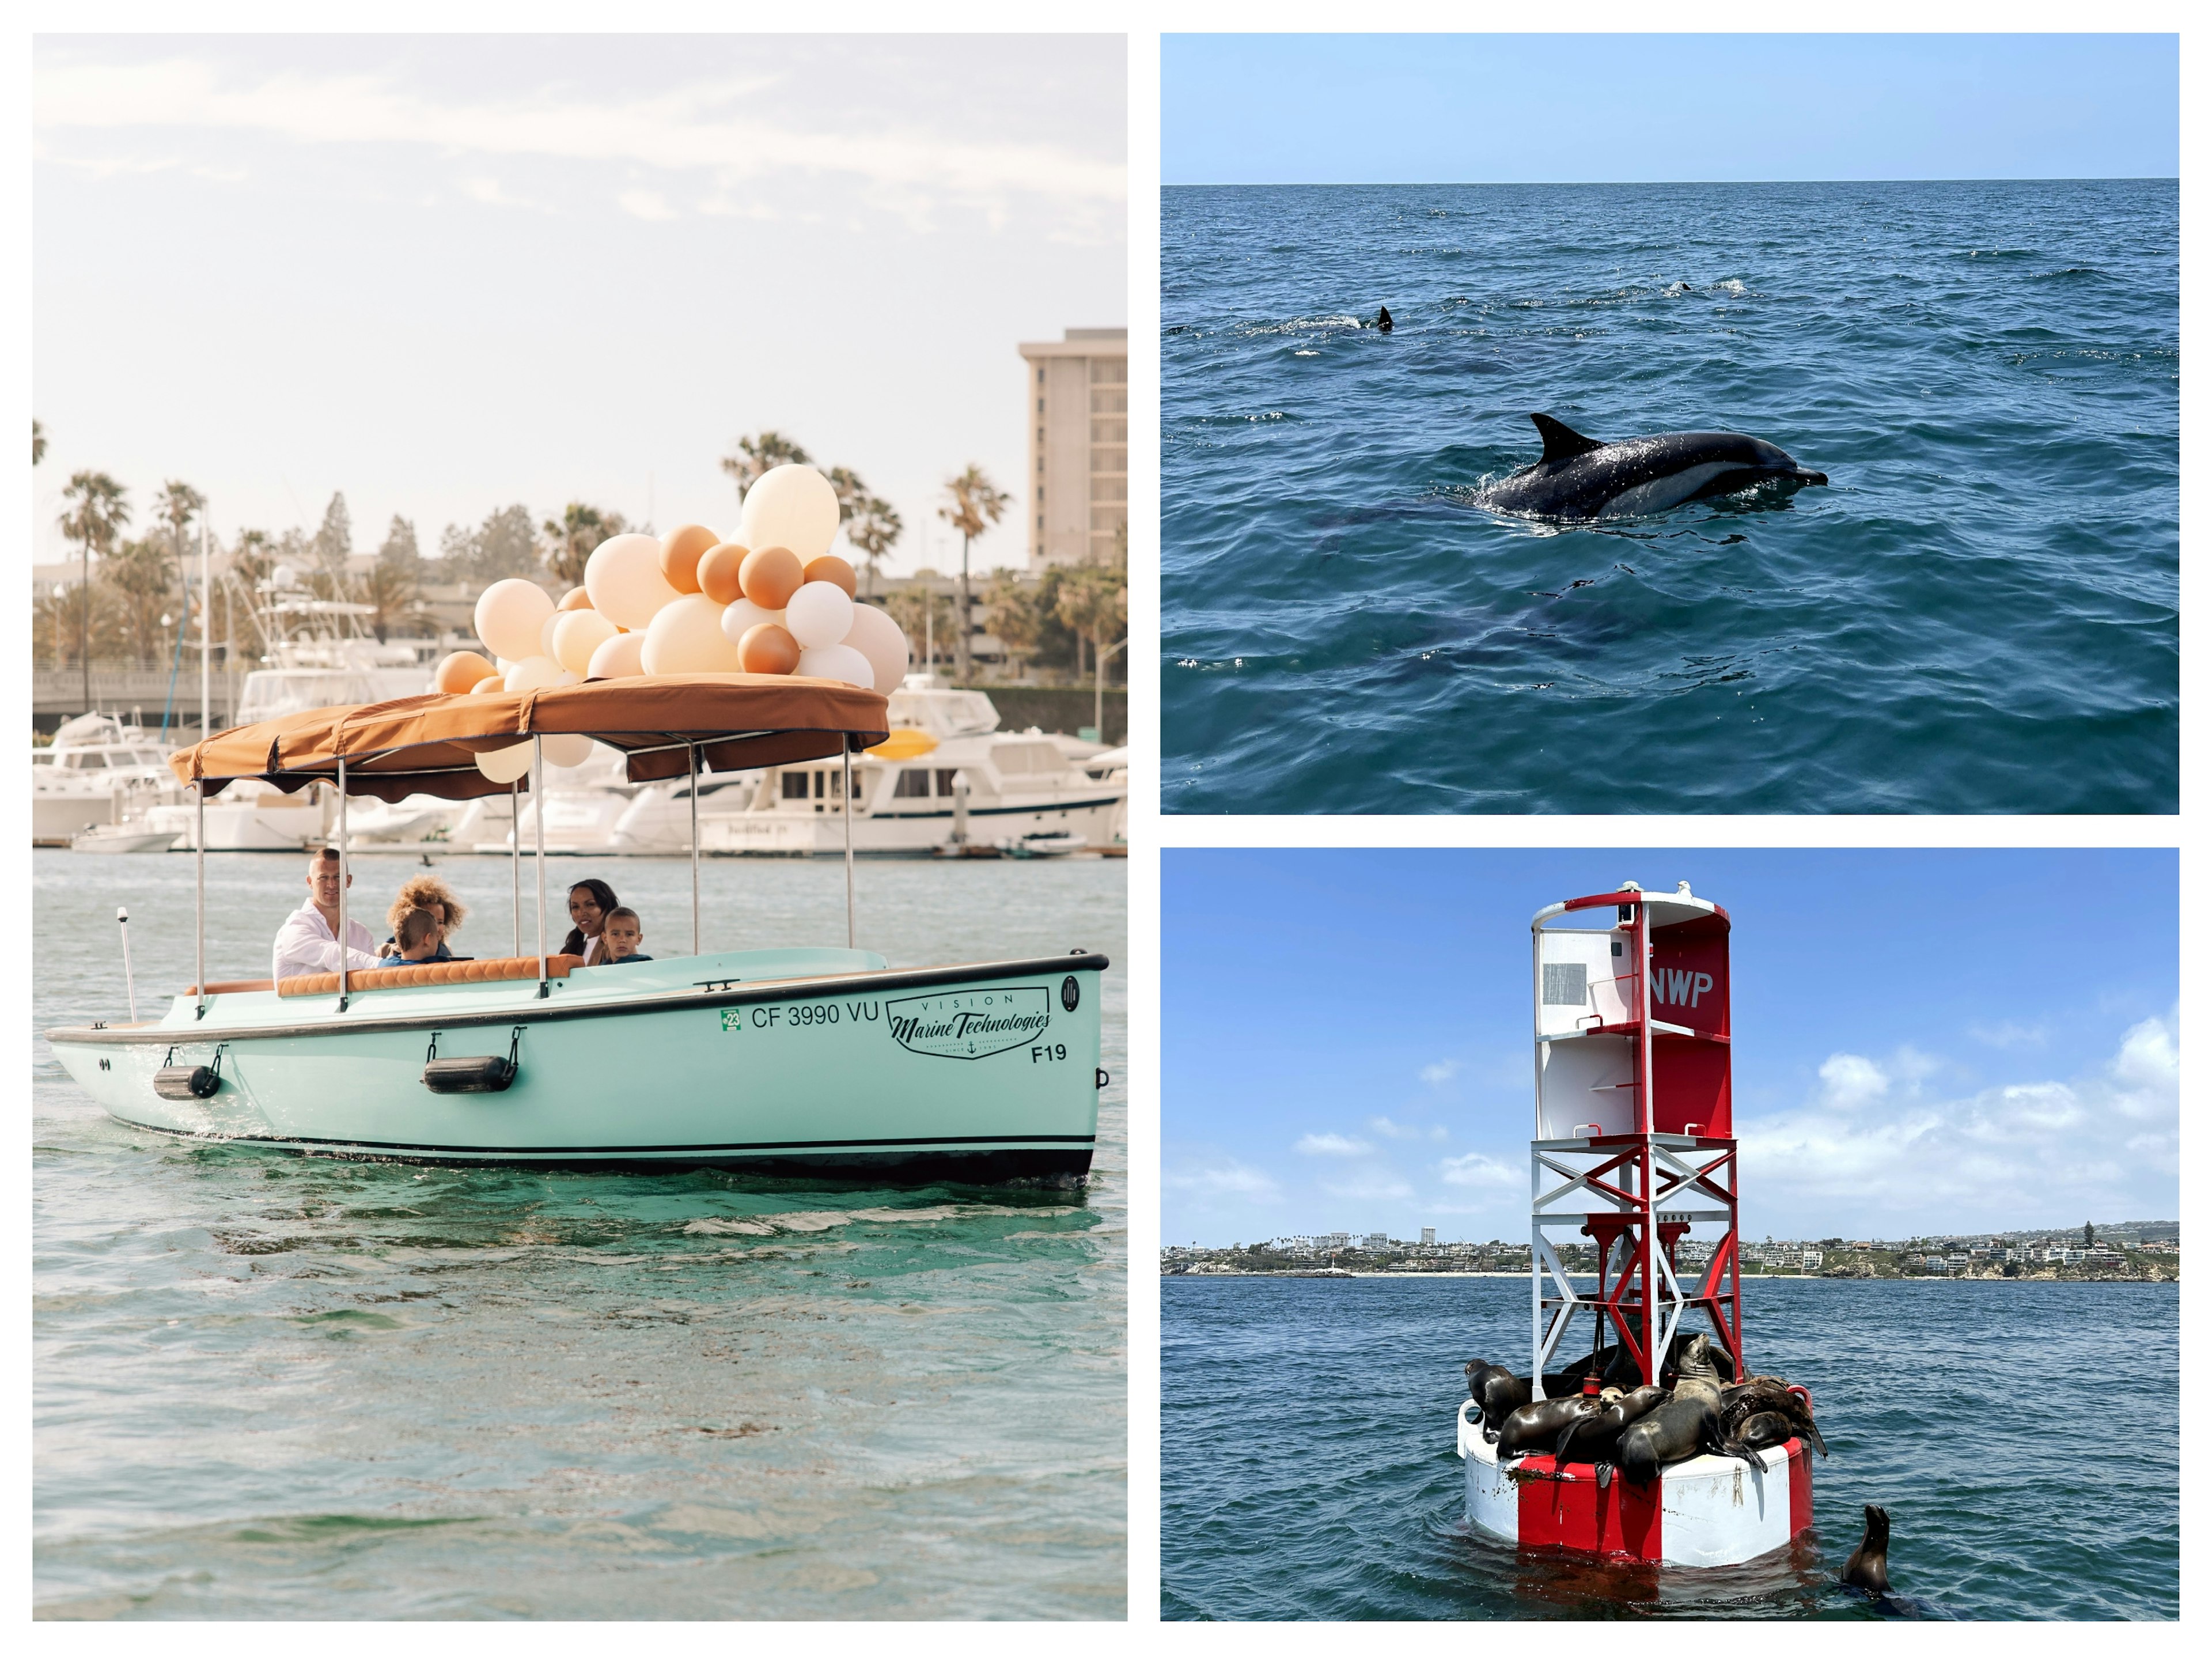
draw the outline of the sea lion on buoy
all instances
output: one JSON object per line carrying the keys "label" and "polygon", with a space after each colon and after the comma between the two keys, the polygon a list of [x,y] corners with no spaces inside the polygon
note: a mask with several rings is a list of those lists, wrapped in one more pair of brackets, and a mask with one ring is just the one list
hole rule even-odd
{"label": "sea lion on buoy", "polygon": [[1515,1376],[1505,1367],[1483,1363],[1484,1371],[1469,1373],[1471,1395],[1480,1404],[1486,1438],[1495,1442],[1499,1427],[1512,1410],[1530,1402],[1529,1381]]}
{"label": "sea lion on buoy", "polygon": [[1705,1442],[1710,1415],[1717,1410],[1723,1388],[1707,1335],[1699,1333],[1681,1349],[1676,1382],[1669,1397],[1647,1414],[1627,1426],[1620,1437],[1616,1461],[1632,1484],[1647,1485],[1666,1466],[1695,1456]]}
{"label": "sea lion on buoy", "polygon": [[1609,1391],[1601,1396],[1604,1404],[1598,1412],[1571,1422],[1563,1430],[1553,1452],[1555,1462],[1561,1464],[1583,1462],[1596,1464],[1600,1487],[1608,1487],[1620,1436],[1626,1427],[1664,1403],[1668,1394],[1660,1385],[1645,1385],[1626,1392]]}
{"label": "sea lion on buoy", "polygon": [[1861,1542],[1847,1560],[1840,1577],[1840,1584],[1880,1598],[1889,1592],[1887,1555],[1891,1525],[1885,1508],[1870,1504],[1864,1506],[1865,1530]]}
{"label": "sea lion on buoy", "polygon": [[1717,1416],[1707,1416],[1704,1449],[1719,1456],[1736,1457],[1762,1472],[1765,1468],[1763,1453],[1770,1448],[1782,1446],[1797,1432],[1793,1422],[1778,1410],[1753,1413],[1724,1429]]}
{"label": "sea lion on buoy", "polygon": [[[1808,1441],[1826,1458],[1829,1453],[1806,1398],[1776,1378],[1761,1377],[1742,1385],[1724,1389],[1708,1429],[1715,1451],[1745,1457],[1735,1447],[1747,1446],[1760,1451],[1795,1436]],[[1754,1444],[1747,1433],[1754,1421],[1763,1418],[1778,1421],[1759,1426],[1760,1438]]]}
{"label": "sea lion on buoy", "polygon": [[1510,1414],[1498,1432],[1497,1443],[1499,1459],[1547,1451],[1564,1428],[1572,1422],[1599,1412],[1601,1405],[1599,1397],[1573,1395],[1529,1402]]}

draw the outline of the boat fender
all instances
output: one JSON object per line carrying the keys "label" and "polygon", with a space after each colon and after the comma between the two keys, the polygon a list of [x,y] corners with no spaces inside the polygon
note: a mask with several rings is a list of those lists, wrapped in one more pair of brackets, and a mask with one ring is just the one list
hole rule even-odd
{"label": "boat fender", "polygon": [[511,1087],[519,1073],[519,1045],[522,1028],[517,1025],[513,1031],[509,1053],[506,1057],[492,1056],[439,1058],[435,1054],[437,1035],[434,1032],[420,1083],[436,1094],[502,1093]]}
{"label": "boat fender", "polygon": [[221,1067],[223,1048],[219,1045],[211,1065],[179,1064],[174,1061],[175,1050],[173,1046],[165,1055],[164,1064],[156,1073],[154,1082],[156,1093],[168,1101],[204,1100],[214,1097],[221,1088]]}

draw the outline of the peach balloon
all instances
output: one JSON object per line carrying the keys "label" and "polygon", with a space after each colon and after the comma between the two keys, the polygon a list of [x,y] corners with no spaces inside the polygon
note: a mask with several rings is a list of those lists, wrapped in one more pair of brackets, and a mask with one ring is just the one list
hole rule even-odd
{"label": "peach balloon", "polygon": [[657,613],[644,634],[641,660],[647,676],[739,671],[738,650],[724,635],[720,625],[721,606],[701,593],[680,597]]}
{"label": "peach balloon", "polygon": [[660,565],[661,544],[654,536],[628,532],[605,540],[592,553],[586,564],[586,584],[593,608],[621,627],[642,631],[661,608],[680,596],[662,575]]}
{"label": "peach balloon", "polygon": [[504,785],[523,779],[531,770],[533,754],[532,742],[526,738],[507,747],[476,755],[476,765],[484,775],[496,782]]}
{"label": "peach balloon", "polygon": [[537,655],[517,662],[507,674],[505,687],[510,691],[520,692],[568,685],[578,681],[576,675],[564,669],[558,661],[544,655]]}
{"label": "peach balloon", "polygon": [[876,691],[887,695],[899,687],[908,668],[910,653],[906,637],[896,623],[883,611],[870,605],[856,604],[854,607],[852,625],[844,641],[847,645],[857,649],[870,660]]}
{"label": "peach balloon", "polygon": [[468,692],[473,694],[505,692],[504,674],[495,672],[476,683]]}
{"label": "peach balloon", "polygon": [[702,557],[720,541],[714,531],[696,524],[685,524],[675,529],[663,538],[660,565],[664,578],[679,593],[689,594],[702,590],[696,569]]}
{"label": "peach balloon", "polygon": [[590,679],[601,679],[644,675],[641,656],[645,633],[623,632],[600,644],[591,658],[586,677]]}
{"label": "peach balloon", "polygon": [[857,595],[856,575],[852,565],[842,557],[825,553],[809,561],[804,566],[803,578],[805,582],[826,581],[839,586],[849,599]]}
{"label": "peach balloon", "polygon": [[579,586],[564,593],[556,605],[558,610],[570,611],[579,610],[591,610],[592,606],[587,588]]}
{"label": "peach balloon", "polygon": [[751,673],[788,674],[797,667],[801,652],[789,633],[779,625],[765,623],[751,627],[742,637],[738,648],[742,670]]}
{"label": "peach balloon", "polygon": [[793,593],[804,584],[804,565],[794,552],[779,544],[754,549],[744,560],[739,575],[743,596],[766,610],[783,609]]}
{"label": "peach balloon", "polygon": [[829,551],[839,529],[842,514],[835,487],[817,471],[809,465],[785,465],[767,471],[746,490],[742,502],[740,537],[753,545],[780,544],[793,548],[803,562]]}
{"label": "peach balloon", "polygon": [[465,693],[483,679],[496,675],[496,669],[483,655],[469,651],[459,651],[444,657],[436,668],[434,682],[438,691],[449,694]]}
{"label": "peach balloon", "polygon": [[538,633],[554,611],[552,599],[532,581],[513,577],[494,582],[483,592],[474,607],[473,620],[476,631],[487,648],[495,654],[518,660],[538,652]]}
{"label": "peach balloon", "polygon": [[746,546],[734,542],[723,542],[702,556],[696,570],[700,591],[719,602],[731,603],[744,596],[740,579],[741,567],[750,550]]}
{"label": "peach balloon", "polygon": [[557,733],[542,737],[544,763],[550,767],[574,768],[585,763],[592,757],[594,744],[588,736],[573,733]]}
{"label": "peach balloon", "polygon": [[618,635],[612,623],[593,611],[572,611],[558,616],[553,634],[551,654],[566,670],[586,676],[592,656],[601,644]]}

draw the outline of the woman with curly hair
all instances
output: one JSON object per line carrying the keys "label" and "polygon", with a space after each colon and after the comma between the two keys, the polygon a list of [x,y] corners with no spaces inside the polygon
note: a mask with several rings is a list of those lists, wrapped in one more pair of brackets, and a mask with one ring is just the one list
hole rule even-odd
{"label": "woman with curly hair", "polygon": [[465,920],[466,909],[443,880],[431,873],[420,873],[410,879],[399,891],[386,916],[393,932],[379,952],[386,955],[401,952],[397,938],[404,914],[412,908],[428,910],[438,922],[436,950],[423,963],[447,962],[454,958],[447,945],[447,938]]}

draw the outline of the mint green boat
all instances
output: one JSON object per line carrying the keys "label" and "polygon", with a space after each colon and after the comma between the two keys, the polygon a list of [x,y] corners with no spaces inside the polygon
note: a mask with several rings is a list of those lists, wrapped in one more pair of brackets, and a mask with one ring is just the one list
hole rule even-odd
{"label": "mint green boat", "polygon": [[[48,1040],[68,1072],[115,1118],[153,1131],[321,1154],[455,1163],[573,1166],[682,1165],[884,1183],[1082,1180],[1096,1143],[1103,956],[1091,953],[891,970],[882,956],[852,946],[698,953],[695,841],[694,954],[592,969],[544,951],[544,874],[538,855],[539,951],[530,956],[257,982],[204,984],[177,996],[159,1022],[50,1030]],[[884,697],[846,686],[779,678],[781,697],[735,678],[681,680],[684,699],[592,692],[669,686],[665,680],[622,680],[511,695],[426,696],[222,733],[172,761],[203,799],[244,773],[282,786],[333,779],[343,801],[351,793],[483,791],[475,755],[532,741],[532,777],[541,776],[544,736],[581,733],[629,749],[633,779],[659,779],[672,746],[695,774],[702,751],[785,763],[796,745],[863,746],[884,738]]]}

